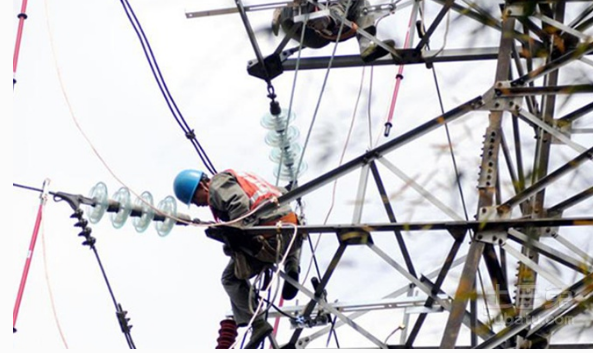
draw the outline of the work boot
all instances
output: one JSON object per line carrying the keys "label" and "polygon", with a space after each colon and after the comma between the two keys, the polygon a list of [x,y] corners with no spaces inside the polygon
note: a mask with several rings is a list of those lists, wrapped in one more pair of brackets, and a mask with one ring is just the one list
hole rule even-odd
{"label": "work boot", "polygon": [[[287,275],[298,283],[299,279],[300,268],[297,259],[290,259],[285,263],[284,270]],[[296,296],[298,292],[298,288],[294,286],[287,281],[285,281],[283,286],[282,295],[283,300],[292,300]]]}
{"label": "work boot", "polygon": [[273,13],[272,26],[272,31],[275,36],[278,36],[281,23],[282,8],[276,8]]}
{"label": "work boot", "polygon": [[[390,52],[375,43],[371,43],[361,54],[361,59],[362,57],[363,62],[367,63],[371,62],[388,54]],[[395,47],[395,42],[390,39],[382,42],[386,45],[390,47]]]}
{"label": "work boot", "polygon": [[252,325],[252,332],[250,340],[244,348],[247,349],[256,349],[265,339],[268,336],[272,333],[273,329],[271,325],[267,321],[263,319],[259,319],[254,321]]}

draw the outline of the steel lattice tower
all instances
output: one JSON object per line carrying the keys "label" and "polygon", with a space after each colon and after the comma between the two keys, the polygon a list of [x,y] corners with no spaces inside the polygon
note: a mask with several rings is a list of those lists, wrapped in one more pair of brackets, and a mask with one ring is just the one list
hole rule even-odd
{"label": "steel lattice tower", "polygon": [[[593,158],[593,141],[590,128],[579,128],[579,121],[593,122],[593,87],[591,76],[593,61],[593,5],[584,1],[497,1],[493,11],[471,1],[453,0],[411,1],[398,3],[393,9],[406,8],[416,17],[424,6],[436,7],[437,15],[426,23],[421,37],[412,29],[408,49],[391,49],[393,56],[380,59],[369,65],[435,65],[452,62],[496,61],[495,72],[483,73],[492,79],[491,87],[486,92],[435,117],[425,117],[416,127],[301,185],[278,199],[280,203],[287,203],[308,195],[313,197],[318,189],[352,172],[358,172],[360,180],[355,194],[357,201],[351,222],[338,225],[305,225],[301,229],[310,233],[335,234],[339,245],[315,288],[294,283],[309,300],[306,304],[288,309],[304,321],[319,319],[322,312],[336,318],[335,328],[345,324],[359,333],[374,348],[424,348],[422,328],[428,316],[435,312],[446,311],[447,318],[440,327],[440,348],[458,348],[461,327],[468,327],[471,335],[470,346],[480,348],[549,347],[552,335],[576,318],[590,317],[593,303],[593,264],[590,250],[579,248],[565,234],[575,231],[590,244],[593,233],[593,212],[591,175],[584,175],[585,183],[564,183],[562,177],[590,171]],[[480,161],[472,172],[478,171],[477,179],[472,180],[475,203],[468,206],[475,218],[466,220],[451,216],[447,219],[398,222],[385,173],[404,174],[387,157],[407,145],[468,115],[486,118],[485,129],[471,132],[480,136]],[[324,294],[346,250],[351,247],[366,247],[406,279],[407,284],[380,300],[374,299],[355,307],[344,303],[330,303]],[[450,12],[496,31],[499,38],[499,46],[435,50],[427,49],[431,38],[443,35],[445,19]],[[452,241],[444,262],[432,273],[421,273],[416,266],[417,258],[408,251],[406,235],[415,232],[437,232]],[[398,346],[377,337],[372,327],[357,324],[364,312],[387,308],[410,310],[404,315],[407,324]],[[250,10],[237,0],[237,6],[257,55],[254,66],[273,70],[280,65],[284,71],[296,69],[296,60],[280,56],[260,66],[264,59],[246,13]],[[477,283],[480,263],[487,269],[486,279],[495,299],[488,304],[502,324],[479,320],[477,306],[480,296]],[[310,327],[296,324],[290,338],[285,342],[278,340],[277,345],[304,348],[312,341],[331,331],[329,326]],[[376,189],[387,216],[387,221],[361,222],[365,198],[376,197],[366,190]],[[384,232],[392,233],[402,261],[395,258],[374,240]],[[299,64],[301,70],[326,68],[329,57],[302,57]],[[363,66],[360,56],[333,57],[333,67]],[[559,289],[555,295],[543,298],[539,296],[543,282]],[[277,227],[256,227],[244,230],[251,234],[278,232]],[[427,197],[428,201],[448,215],[449,208],[436,198]],[[455,281],[455,291],[445,291],[444,281]],[[422,299],[406,297],[411,289],[423,294]],[[452,268],[462,266],[460,277],[451,277]],[[570,107],[567,97],[579,98],[581,103]],[[511,263],[516,263],[516,273],[506,272]],[[556,266],[570,276],[562,276],[554,270]],[[289,40],[284,40],[276,53],[280,53]],[[590,340],[576,347],[593,346]],[[188,13],[187,17],[199,17],[198,13]],[[535,137],[525,139],[526,130]],[[412,179],[408,183],[422,190]],[[398,209],[407,207],[398,200]],[[582,77],[575,77],[574,72],[583,72]]]}

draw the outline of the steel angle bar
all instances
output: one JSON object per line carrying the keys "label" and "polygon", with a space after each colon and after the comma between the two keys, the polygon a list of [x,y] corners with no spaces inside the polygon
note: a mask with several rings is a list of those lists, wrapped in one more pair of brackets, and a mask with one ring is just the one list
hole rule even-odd
{"label": "steel angle bar", "polygon": [[587,59],[589,58],[582,57],[578,60],[580,61],[591,66],[593,66],[593,60]]}
{"label": "steel angle bar", "polygon": [[[302,315],[306,317],[311,314],[318,303],[330,311],[335,311],[334,309],[326,308],[325,301],[322,304],[322,295],[327,285],[347,247],[346,243],[340,242],[340,244],[328,266],[325,273],[317,286],[314,293],[301,286],[293,279],[281,272],[280,275],[287,281],[294,286],[296,286],[305,294],[311,298],[311,299],[304,309]],[[288,344],[289,347],[294,347],[298,339],[302,332],[303,328],[297,328],[293,333]],[[348,324],[351,320],[347,320]]]}
{"label": "steel angle bar", "polygon": [[590,17],[575,27],[575,29],[580,30],[578,31],[583,31],[593,26],[593,17]]}
{"label": "steel angle bar", "polygon": [[422,196],[450,217],[456,220],[461,221],[464,219],[460,216],[453,210],[444,204],[437,198],[417,183],[411,178],[398,168],[386,159],[382,157],[377,160],[386,167],[404,182],[415,190]]}
{"label": "steel angle bar", "polygon": [[[545,314],[552,308],[559,307],[564,308],[572,306],[577,299],[590,294],[593,290],[591,283],[593,280],[593,274],[590,274],[585,277],[568,288],[552,299],[544,303],[524,316],[515,318],[512,323],[500,331],[495,335],[483,342],[475,348],[484,349],[489,349],[496,348],[509,339],[519,334],[534,323],[534,320],[546,320]],[[564,300],[567,296],[572,297],[570,300]]]}
{"label": "steel angle bar", "polygon": [[[515,193],[520,193],[519,184],[519,180],[516,172],[512,163],[511,153],[510,153],[508,145],[506,141],[505,135],[504,131],[501,131],[501,145],[507,168]],[[496,179],[499,180],[499,178]]]}
{"label": "steel angle bar", "polygon": [[536,116],[525,110],[519,109],[518,114],[529,122],[530,122],[539,127],[553,136],[560,141],[569,146],[579,153],[583,153],[586,149],[586,148],[579,144],[573,141],[563,133],[551,126],[546,123]]}
{"label": "steel angle bar", "polygon": [[[386,310],[393,309],[402,309],[414,307],[424,307],[427,297],[425,296],[409,296],[411,297],[397,298],[386,298],[373,300],[346,302],[326,302],[328,306],[343,313],[350,313],[364,311]],[[290,313],[300,312],[304,309],[304,305],[296,305],[294,306],[283,306],[282,311]],[[282,317],[282,314],[278,311],[271,309],[268,312],[269,317],[273,318],[278,317]],[[447,298],[441,298],[444,300]]]}
{"label": "steel angle bar", "polygon": [[592,270],[589,265],[585,264],[580,261],[553,248],[535,239],[532,239],[525,234],[513,228],[508,229],[509,238],[524,246],[528,247],[553,260],[578,272],[585,274],[589,273]]}
{"label": "steel angle bar", "polygon": [[538,12],[533,14],[533,17],[537,18],[543,22],[549,25],[566,33],[568,33],[576,37],[581,39],[586,42],[592,40],[591,36],[585,34],[571,27],[553,19]]}
{"label": "steel angle bar", "polygon": [[558,69],[571,62],[577,60],[590,53],[593,52],[593,42],[588,43],[583,43],[579,45],[573,50],[569,51],[546,64],[518,78],[511,82],[511,86],[521,86],[531,82],[539,78],[540,77]]}
{"label": "steel angle bar", "polygon": [[521,19],[521,24],[532,33],[536,36],[543,42],[549,42],[550,38],[550,34],[545,31],[536,24],[531,20],[531,19],[527,18],[525,19]]}
{"label": "steel angle bar", "polygon": [[[370,163],[370,167],[376,184],[387,214],[388,218],[391,223],[398,223],[395,215],[380,175],[375,162],[374,161]],[[394,231],[399,247],[409,272],[415,277],[417,277],[415,269],[410,255],[407,248],[405,241],[401,232],[399,231]]]}
{"label": "steel angle bar", "polygon": [[453,0],[445,0],[442,6],[443,6],[433,21],[430,26],[425,32],[420,41],[416,46],[416,50],[419,51],[427,45],[432,35],[443,19],[445,15],[449,12],[455,1]]}
{"label": "steel angle bar", "polygon": [[409,0],[405,2],[400,4],[400,0],[396,1],[392,1],[388,3],[367,6],[363,7],[363,11],[369,12],[386,11],[395,12],[402,9],[407,7],[413,4],[415,5],[418,2],[415,0]]}
{"label": "steel angle bar", "polygon": [[526,183],[524,168],[522,147],[520,132],[519,122],[519,118],[514,114],[512,116],[513,137],[515,148],[515,154],[518,176],[518,189],[521,191],[525,189]]}
{"label": "steel angle bar", "polygon": [[389,152],[394,150],[412,141],[445,124],[453,121],[471,111],[475,110],[483,104],[482,97],[479,96],[433,119],[373,149],[368,151],[364,154],[296,188],[281,196],[277,199],[277,203],[268,203],[253,213],[254,216],[265,211],[290,202],[307,194],[341,177]]}
{"label": "steel angle bar", "polygon": [[564,210],[573,206],[587,199],[593,195],[593,185],[587,189],[559,203],[551,207],[547,211],[550,216],[554,215],[561,214]]}
{"label": "steel angle bar", "polygon": [[[523,76],[524,72],[523,65],[520,60],[520,56],[519,51],[516,46],[512,46],[512,56],[514,60],[515,66],[516,69],[519,76]],[[536,114],[537,106],[537,105],[535,97],[531,96],[526,96],[525,99],[528,109],[531,113]],[[533,86],[533,83],[530,83],[530,86]]]}
{"label": "steel angle bar", "polygon": [[355,207],[353,215],[352,224],[361,223],[363,207],[364,203],[369,173],[369,165],[364,165],[361,169],[361,171],[357,193],[355,201]]}
{"label": "steel angle bar", "polygon": [[[310,342],[318,338],[323,336],[329,332],[333,328],[329,327],[326,327],[306,337],[302,337],[299,341],[299,347],[303,347]],[[409,288],[414,287],[414,284],[410,283],[389,294],[382,298],[396,298],[408,292]],[[429,272],[425,277],[430,279],[438,275],[441,269],[437,268]],[[465,261],[465,256],[463,256],[451,263],[451,267],[453,268],[461,264]],[[355,319],[364,315],[371,311],[363,311],[361,312],[357,312],[349,316],[350,319]],[[333,329],[340,327],[345,324],[345,322],[339,321],[334,325]]]}
{"label": "steel angle bar", "polygon": [[[495,60],[498,55],[498,47],[485,47],[483,48],[449,49],[437,50],[425,50],[419,53],[413,49],[395,49],[399,56],[398,58],[388,57],[381,58],[369,63],[364,63],[359,55],[342,55],[333,57],[332,68],[340,68],[370,66],[383,66],[404,65],[433,63],[471,61],[488,60]],[[326,69],[329,61],[331,57],[325,56],[315,57],[301,58],[299,64],[299,70]],[[297,59],[287,59],[283,64],[283,69],[287,71],[296,70]]]}
{"label": "steel angle bar", "polygon": [[258,61],[262,66],[265,72],[266,78],[270,80],[269,74],[265,65],[264,64],[264,58],[259,47],[258,43],[253,30],[250,23],[244,6],[241,0],[235,0],[236,5],[241,17],[243,23],[252,46]]}
{"label": "steel angle bar", "polygon": [[584,116],[593,111],[593,102],[590,103],[572,112],[567,114],[561,118],[557,119],[557,121],[566,122],[571,122],[575,120]]}
{"label": "steel angle bar", "polygon": [[[402,322],[399,327],[401,331],[400,336],[400,344],[405,344],[408,334],[408,329],[409,325],[410,317],[412,314],[409,310],[405,310],[404,313]],[[411,297],[413,294],[414,288],[410,287],[408,291],[408,297]],[[427,312],[423,312],[419,315],[427,315]],[[421,307],[427,308],[426,304]],[[387,339],[384,341],[386,342],[389,340]],[[432,304],[430,307],[432,310]]]}
{"label": "steel angle bar", "polygon": [[558,320],[555,318],[552,320],[546,320],[544,325],[539,325],[537,329],[533,328],[530,331],[527,335],[527,339],[530,340],[539,336],[539,337],[546,336],[556,331],[557,331],[563,327],[572,323],[572,319],[585,312],[591,309],[591,305],[593,305],[593,296],[589,294],[589,297],[579,303],[568,311],[562,314],[560,317],[563,320]]}
{"label": "steel angle bar", "polygon": [[[414,284],[419,289],[428,295],[437,303],[447,311],[451,311],[452,307],[451,300],[444,300],[434,293],[434,286],[428,284],[414,277],[410,274],[400,265],[387,254],[374,244],[367,244],[369,248],[406,278],[406,279]],[[464,311],[462,315],[462,323],[471,329],[471,314],[466,311]],[[484,339],[490,337],[489,331],[481,329],[477,333]],[[482,323],[481,327],[486,327]]]}
{"label": "steel angle bar", "polygon": [[573,28],[577,27],[580,22],[586,18],[589,14],[593,12],[593,4],[591,5],[574,18],[568,26]]}
{"label": "steel angle bar", "polygon": [[[319,306],[337,317],[346,324],[380,348],[387,348],[385,343],[384,343],[376,337],[353,321],[353,320],[318,295],[317,291],[314,293],[306,288],[302,288],[302,293],[311,298],[312,298],[308,305],[304,307],[303,312],[306,316],[312,313],[317,305]],[[298,327],[294,332],[289,344],[289,347],[296,347],[296,343],[303,329]],[[284,279],[289,281],[290,284],[297,283],[288,276],[283,276]]]}
{"label": "steel angle bar", "polygon": [[[354,231],[363,232],[421,231],[430,231],[445,230],[451,233],[456,233],[468,230],[479,231],[498,231],[505,230],[511,227],[521,228],[532,227],[588,226],[593,226],[593,216],[587,217],[544,218],[530,219],[526,218],[516,219],[504,219],[484,221],[452,221],[401,223],[377,223],[322,225],[303,225],[298,227],[299,231],[310,233],[333,233]],[[242,232],[247,235],[268,234],[293,234],[294,230],[293,226],[256,226],[241,228]]]}
{"label": "steel angle bar", "polygon": [[[500,20],[490,15],[488,11],[479,7],[476,3],[467,4],[471,7],[465,7],[455,3],[451,9],[466,17],[470,18],[479,22],[498,31],[502,31],[502,24]],[[532,37],[526,36],[519,32],[513,29],[512,29],[507,32],[513,38],[527,47],[531,48],[536,52],[545,48],[544,43]],[[444,4],[446,0],[433,0],[434,3]]]}
{"label": "steel angle bar", "polygon": [[550,273],[549,271],[538,264],[524,255],[518,250],[515,249],[507,243],[502,244],[503,249],[512,256],[548,280],[552,284],[562,289],[569,287],[567,285],[558,279],[555,275]]}
{"label": "steel angle bar", "polygon": [[[456,256],[465,236],[459,236],[455,241],[451,248],[434,284],[433,291],[435,294],[439,292],[444,281],[449,271],[452,267],[453,262],[452,261]],[[427,314],[420,314],[416,321],[412,330],[406,342],[406,346],[410,347],[413,346],[415,340],[418,335],[421,328],[426,318]],[[434,302],[434,298],[429,297],[424,305],[428,306],[432,306]],[[475,323],[473,322],[474,317],[472,315],[472,327]]]}
{"label": "steel angle bar", "polygon": [[[452,9],[462,15],[475,20],[480,23],[498,30],[502,28],[501,21],[489,14],[487,10],[483,9],[476,4],[475,3],[469,4],[468,3],[469,7],[465,7],[455,3],[452,5]],[[434,0],[432,1],[442,5],[445,4],[445,0]]]}
{"label": "steel angle bar", "polygon": [[570,171],[577,168],[581,164],[588,160],[593,160],[593,146],[587,150],[578,156],[559,168],[545,176],[532,185],[502,204],[498,206],[499,211],[505,213],[509,211],[514,207],[541,190]]}
{"label": "steel angle bar", "polygon": [[496,94],[501,97],[516,97],[520,96],[543,95],[573,94],[584,93],[593,93],[593,84],[580,84],[578,85],[550,86],[542,87],[520,87],[498,88],[494,89]]}
{"label": "steel angle bar", "polygon": [[[590,304],[593,297],[590,293],[588,295],[580,296],[573,301],[572,305],[567,305],[560,307],[556,310],[552,310],[546,319],[547,320],[541,320],[532,326],[526,336],[533,336],[537,332],[543,333],[544,332],[543,328],[550,325],[554,326],[558,320],[563,321],[567,319],[567,315],[572,312],[573,314],[569,317],[574,317],[574,314],[582,312],[587,308],[587,304]],[[574,311],[580,307],[584,307],[581,310]]]}
{"label": "steel angle bar", "polygon": [[[569,343],[561,343],[557,344],[550,344],[548,349],[593,349],[593,344],[583,343],[584,344],[575,343],[577,344]],[[413,347],[417,349],[433,350],[437,350],[441,347],[435,346],[418,346],[420,347]],[[388,345],[388,349],[407,349],[410,348],[403,345],[397,345],[392,344]],[[467,350],[474,348],[475,346],[459,345],[454,348],[458,350],[460,349]]]}
{"label": "steel angle bar", "polygon": [[593,128],[585,128],[583,129],[572,129],[571,132],[573,134],[581,134],[579,133],[588,134],[593,133]]}
{"label": "steel angle bar", "polygon": [[593,257],[580,249],[580,248],[575,245],[559,234],[556,234],[553,238],[563,245],[568,249],[572,251],[576,254],[582,258],[589,267],[593,266]]}
{"label": "steel angle bar", "polygon": [[[237,7],[232,8],[225,8],[208,10],[200,11],[186,12],[185,14],[188,19],[201,17],[221,15],[236,13],[240,11]],[[243,8],[245,12],[257,11],[266,10],[272,10],[276,8],[291,6],[294,4],[294,1],[285,1],[283,2],[270,3],[262,4],[244,5]]]}
{"label": "steel angle bar", "polygon": [[[464,266],[451,309],[441,341],[441,348],[450,349],[455,347],[470,295],[473,291],[480,260],[484,252],[486,244],[476,241],[472,241],[469,248],[466,262]],[[489,165],[490,160],[498,158],[498,144],[486,139],[483,144],[484,153],[482,155],[479,177],[478,198],[478,210],[493,206],[494,189],[487,186],[488,182],[481,183],[489,174],[498,175],[498,165],[494,162],[491,168],[483,168]],[[500,42],[500,49],[494,80],[498,82],[507,80],[511,71],[511,66],[510,62],[514,40],[512,36],[516,21],[511,17],[504,17]],[[489,118],[489,125],[485,132],[493,134],[501,130],[503,111],[491,111]]]}
{"label": "steel angle bar", "polygon": [[485,244],[483,255],[484,262],[487,268],[492,283],[492,287],[498,289],[496,292],[496,297],[502,314],[505,319],[515,314],[515,312],[512,299],[511,299],[509,287],[507,279],[502,267],[498,260],[495,250],[494,245],[490,244]]}

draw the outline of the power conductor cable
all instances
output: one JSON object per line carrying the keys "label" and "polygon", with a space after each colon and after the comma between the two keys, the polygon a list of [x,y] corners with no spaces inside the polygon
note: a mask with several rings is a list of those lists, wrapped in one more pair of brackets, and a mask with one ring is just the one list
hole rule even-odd
{"label": "power conductor cable", "polygon": [[163,77],[151,47],[142,27],[131,6],[127,0],[120,0],[126,14],[140,41],[145,55],[147,59],[154,77],[164,97],[169,108],[175,119],[184,132],[186,138],[188,138],[196,150],[207,170],[212,174],[217,174],[216,170],[214,166],[196,137],[194,130],[190,128],[174,100],[169,90]]}

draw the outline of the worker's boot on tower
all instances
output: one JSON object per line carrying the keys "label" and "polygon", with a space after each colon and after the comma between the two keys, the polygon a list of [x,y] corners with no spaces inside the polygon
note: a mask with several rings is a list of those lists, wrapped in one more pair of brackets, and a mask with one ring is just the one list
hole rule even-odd
{"label": "worker's boot on tower", "polygon": [[244,348],[247,349],[256,349],[265,339],[268,336],[272,333],[273,329],[271,325],[267,321],[262,318],[258,318],[253,322],[252,327],[252,332],[250,340]]}
{"label": "worker's boot on tower", "polygon": [[[298,283],[299,281],[300,265],[299,267],[300,259],[300,249],[287,256],[288,257],[284,265],[284,272],[293,280]],[[285,300],[292,300],[296,296],[298,292],[298,288],[294,286],[287,281],[285,281],[282,291],[282,298]]]}

